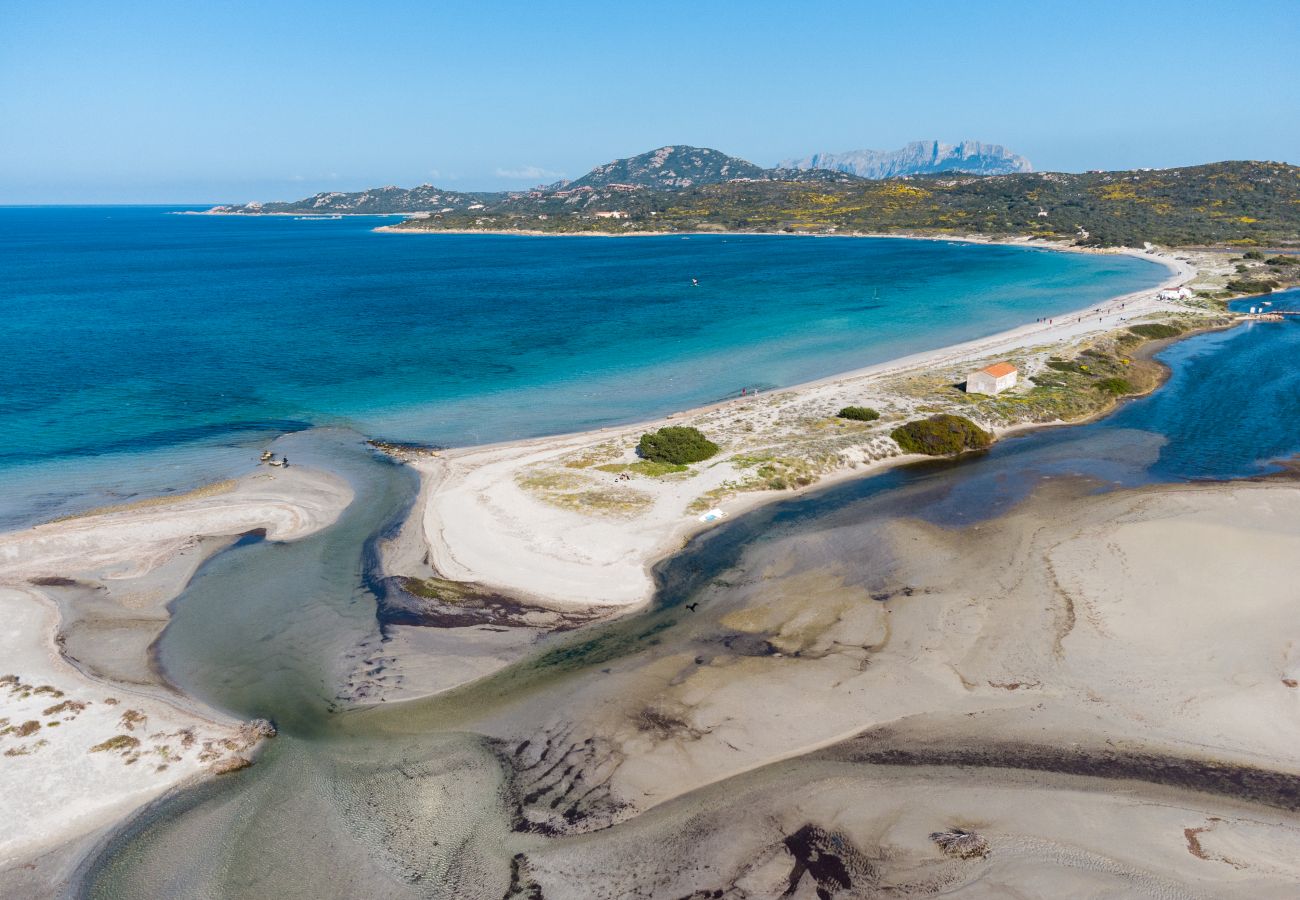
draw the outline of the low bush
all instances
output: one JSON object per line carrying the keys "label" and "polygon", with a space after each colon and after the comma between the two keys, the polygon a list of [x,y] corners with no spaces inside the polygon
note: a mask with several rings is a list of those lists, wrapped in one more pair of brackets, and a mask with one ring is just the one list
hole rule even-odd
{"label": "low bush", "polygon": [[1282,255],[1278,255],[1270,258],[1266,261],[1269,266],[1278,267],[1291,267],[1300,266],[1300,257],[1294,257]]}
{"label": "low bush", "polygon": [[1157,323],[1149,323],[1130,326],[1128,330],[1134,334],[1150,339],[1165,339],[1174,337],[1182,333],[1182,329],[1173,325]]}
{"label": "low bush", "polygon": [[893,430],[891,436],[905,452],[936,456],[943,455],[955,455],[967,450],[985,449],[992,444],[993,436],[965,417],[948,414],[938,414],[922,420],[912,421]]}
{"label": "low bush", "polygon": [[659,462],[683,465],[708,459],[717,453],[719,449],[717,445],[710,441],[696,428],[685,426],[667,426],[653,433],[643,434],[637,446],[638,453],[645,459]]}
{"label": "low bush", "polygon": [[1134,393],[1134,388],[1131,382],[1126,379],[1118,377],[1111,377],[1097,381],[1094,385],[1095,388],[1105,393],[1117,396],[1121,396]]}
{"label": "low bush", "polygon": [[1275,282],[1264,280],[1240,279],[1227,282],[1226,286],[1227,290],[1237,293],[1246,294],[1262,294],[1271,292],[1278,286]]}
{"label": "low bush", "polygon": [[1247,252],[1243,255],[1243,259],[1252,260],[1264,260],[1265,258],[1264,254],[1258,250],[1252,250]]}
{"label": "low bush", "polygon": [[874,421],[880,418],[880,413],[873,409],[865,407],[855,406],[846,406],[837,413],[837,417],[850,420],[867,422]]}

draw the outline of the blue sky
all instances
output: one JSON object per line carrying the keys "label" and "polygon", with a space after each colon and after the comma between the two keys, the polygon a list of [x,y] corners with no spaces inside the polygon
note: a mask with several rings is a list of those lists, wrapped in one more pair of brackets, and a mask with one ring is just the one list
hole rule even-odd
{"label": "blue sky", "polygon": [[1222,2],[945,2],[686,3],[312,2],[106,2],[0,0],[0,202],[205,202],[295,198],[320,191],[430,182],[458,190],[519,188],[565,175],[575,177],[597,163],[671,143],[711,146],[765,165],[818,150],[887,149],[915,139],[976,139],[1005,144],[1047,170],[1183,165],[1229,158],[1300,160],[1300,3],[1265,0]]}

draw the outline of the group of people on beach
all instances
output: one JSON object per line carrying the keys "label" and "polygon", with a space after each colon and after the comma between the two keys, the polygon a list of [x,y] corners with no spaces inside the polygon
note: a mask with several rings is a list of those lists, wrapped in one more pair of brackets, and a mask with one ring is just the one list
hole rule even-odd
{"label": "group of people on beach", "polygon": [[[1098,323],[1102,322],[1104,315],[1113,313],[1126,307],[1126,303],[1121,303],[1116,307],[1112,307],[1104,309],[1098,311]],[[1054,324],[1054,318],[1042,317],[1035,320],[1037,324],[1046,324],[1050,326]],[[1078,316],[1075,322],[1080,323],[1085,321],[1086,316]],[[1126,321],[1126,319],[1121,319],[1121,321]]]}

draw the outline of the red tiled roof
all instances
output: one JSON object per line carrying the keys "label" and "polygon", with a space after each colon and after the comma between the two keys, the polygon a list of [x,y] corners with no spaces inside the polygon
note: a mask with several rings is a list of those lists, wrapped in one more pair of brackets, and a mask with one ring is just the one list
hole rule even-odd
{"label": "red tiled roof", "polygon": [[1007,362],[999,362],[986,367],[981,371],[995,378],[1018,372],[1015,366]]}

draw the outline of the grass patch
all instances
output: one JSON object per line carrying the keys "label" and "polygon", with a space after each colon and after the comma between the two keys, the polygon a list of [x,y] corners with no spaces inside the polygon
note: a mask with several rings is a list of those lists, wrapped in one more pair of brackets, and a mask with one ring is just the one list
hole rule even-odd
{"label": "grass patch", "polygon": [[1129,380],[1119,377],[1110,377],[1099,380],[1093,384],[1094,388],[1107,394],[1114,396],[1120,396],[1129,395],[1135,393],[1134,386]]}
{"label": "grass patch", "polygon": [[138,738],[128,735],[117,735],[91,747],[88,752],[128,752],[139,747],[140,743]]}
{"label": "grass patch", "polygon": [[621,454],[620,449],[611,443],[602,443],[562,458],[562,463],[566,468],[581,469],[596,466],[616,460]]}
{"label": "grass patch", "polygon": [[1160,323],[1148,323],[1130,326],[1128,330],[1133,334],[1151,340],[1168,339],[1182,334],[1182,329],[1175,325]]}
{"label": "grass patch", "polygon": [[478,593],[473,585],[439,578],[422,579],[413,577],[400,577],[399,581],[403,589],[414,596],[450,604],[455,604],[477,597]]}
{"label": "grass patch", "polygon": [[641,475],[647,477],[657,477],[690,471],[687,465],[648,459],[643,459],[632,463],[614,463],[596,466],[596,470],[612,473],[620,473],[627,472]]}
{"label": "grass patch", "polygon": [[857,406],[848,406],[843,408],[835,415],[839,418],[855,421],[870,422],[880,419],[880,413],[872,408]]}
{"label": "grass patch", "polygon": [[1278,287],[1277,283],[1272,281],[1256,279],[1239,279],[1226,282],[1227,290],[1241,294],[1263,294],[1270,293]]}

